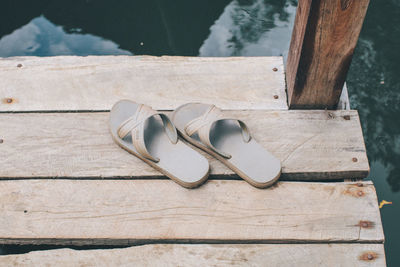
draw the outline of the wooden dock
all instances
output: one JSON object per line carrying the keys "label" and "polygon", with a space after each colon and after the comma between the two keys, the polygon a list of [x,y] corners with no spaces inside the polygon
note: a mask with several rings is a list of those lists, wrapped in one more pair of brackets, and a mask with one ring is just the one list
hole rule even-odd
{"label": "wooden dock", "polygon": [[[128,248],[89,250],[60,249],[31,252],[27,254],[0,256],[0,266],[58,265],[169,265],[173,266],[248,265],[308,266],[317,265],[366,266],[385,266],[385,258],[383,244],[384,238],[375,189],[372,183],[356,180],[368,176],[369,168],[358,113],[353,110],[288,110],[282,57],[216,58],[102,56],[98,57],[9,58],[0,60],[0,244],[59,245],[63,247],[92,245],[130,246]],[[170,110],[188,101],[213,103],[248,122],[254,137],[283,162],[282,180],[271,188],[262,190],[250,186],[219,162],[209,157],[212,170],[209,182],[194,190],[183,188],[117,146],[112,140],[107,128],[108,111],[114,102],[124,98],[146,103],[160,110]]]}
{"label": "wooden dock", "polygon": [[[342,89],[369,1],[300,0],[285,73],[282,57],[251,57],[217,58],[129,56],[52,57],[48,58],[26,57],[0,59],[0,244],[5,246],[20,245],[57,245],[59,249],[34,251],[25,254],[0,256],[0,266],[133,266],[385,266],[384,237],[375,188],[371,182],[362,180],[370,173],[358,112],[350,109],[346,91]],[[219,162],[210,157],[211,173],[209,181],[197,189],[186,189],[178,185],[119,147],[113,142],[107,128],[108,112],[113,104],[120,99],[130,99],[167,112],[186,102],[212,103],[247,122],[255,139],[282,161],[282,176],[277,184],[267,189],[258,189],[249,185]],[[76,250],[76,245],[92,249]],[[341,94],[346,101],[338,102]]]}

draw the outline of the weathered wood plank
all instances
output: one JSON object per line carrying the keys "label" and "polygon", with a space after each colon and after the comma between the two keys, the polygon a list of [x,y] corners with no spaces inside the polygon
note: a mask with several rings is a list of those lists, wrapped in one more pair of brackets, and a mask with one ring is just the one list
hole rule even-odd
{"label": "weathered wood plank", "polygon": [[299,0],[298,7],[287,62],[286,78],[290,108],[323,108],[334,109],[338,103],[339,99],[347,74],[369,2],[369,0],[340,0],[335,1],[329,0]]}
{"label": "weathered wood plank", "polygon": [[[130,177],[134,178],[154,177],[161,178],[162,174],[120,148],[113,141],[108,130],[108,113],[17,113],[13,114],[0,114],[0,148],[0,178],[37,178],[50,177],[97,178]],[[359,118],[357,112],[344,110],[331,112],[319,111],[226,111],[247,122],[254,137],[282,161],[283,169],[282,178],[307,180],[357,178],[367,177],[369,169]],[[209,157],[213,176],[235,178],[232,171],[213,158]]]}
{"label": "weathered wood plank", "polygon": [[9,266],[128,266],[247,266],[286,266],[290,267],[297,266],[347,266],[351,267],[358,266],[386,266],[383,244],[290,244],[238,245],[182,245],[162,244],[160,245],[148,245],[119,249],[77,251],[70,249],[62,249],[31,252],[27,254],[18,255],[0,256],[0,265]]}
{"label": "weathered wood plank", "polygon": [[122,56],[94,56],[86,57],[65,56],[44,58],[30,57],[24,57],[0,59],[0,111],[75,110],[109,110],[116,101],[126,98],[150,105],[157,109],[173,109],[182,104],[189,102],[198,102],[213,103],[222,108],[231,109],[287,109],[285,86],[284,70],[282,57],[248,57],[222,58],[178,57]]}
{"label": "weathered wood plank", "polygon": [[354,184],[348,183],[337,183],[281,182],[266,191],[249,186],[245,181],[210,181],[195,190],[188,190],[168,180],[137,180],[133,181],[115,180],[9,180],[1,181],[0,194],[0,244],[70,244],[83,245],[94,244],[127,245],[135,243],[162,242],[228,242],[281,243],[296,242],[339,243],[354,242],[381,243],[384,239],[375,189],[370,182]]}

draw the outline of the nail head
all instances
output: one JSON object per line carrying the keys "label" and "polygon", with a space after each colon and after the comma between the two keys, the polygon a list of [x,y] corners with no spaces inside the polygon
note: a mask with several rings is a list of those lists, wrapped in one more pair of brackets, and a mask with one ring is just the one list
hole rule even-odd
{"label": "nail head", "polygon": [[363,261],[372,261],[378,258],[378,254],[372,251],[367,251],[369,252],[366,252],[361,255],[360,255],[359,259]]}
{"label": "nail head", "polygon": [[272,69],[274,72],[277,72],[278,70],[276,67]]}
{"label": "nail head", "polygon": [[353,157],[352,160],[354,162],[358,162],[358,159],[355,157]]}

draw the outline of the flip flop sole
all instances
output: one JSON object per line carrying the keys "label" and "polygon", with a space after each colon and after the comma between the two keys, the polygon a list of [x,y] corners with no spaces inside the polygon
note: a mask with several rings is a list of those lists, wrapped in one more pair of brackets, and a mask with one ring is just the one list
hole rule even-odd
{"label": "flip flop sole", "polygon": [[152,161],[142,156],[136,149],[132,143],[130,134],[122,139],[118,135],[117,131],[121,123],[133,115],[140,104],[127,100],[121,100],[114,105],[110,113],[109,127],[113,140],[122,148],[145,162],[182,186],[188,188],[193,188],[198,186],[205,182],[208,177],[210,169],[208,161],[202,155],[179,140],[175,145],[170,141],[164,131],[163,125],[161,121],[153,117],[146,122],[144,135],[146,146],[151,154],[160,159],[159,162]]}
{"label": "flip flop sole", "polygon": [[173,122],[181,135],[185,140],[215,157],[236,173],[242,178],[252,185],[259,188],[265,188],[271,185],[277,181],[281,174],[281,165],[280,160],[275,157],[252,138],[249,143],[244,142],[239,124],[235,121],[229,120],[219,121],[215,123],[210,132],[210,138],[211,142],[216,148],[233,156],[229,159],[223,157],[206,146],[202,143],[197,135],[188,136],[184,130],[187,123],[196,118],[202,115],[209,109],[210,105],[198,103],[190,103],[179,107],[175,110],[171,116]]}

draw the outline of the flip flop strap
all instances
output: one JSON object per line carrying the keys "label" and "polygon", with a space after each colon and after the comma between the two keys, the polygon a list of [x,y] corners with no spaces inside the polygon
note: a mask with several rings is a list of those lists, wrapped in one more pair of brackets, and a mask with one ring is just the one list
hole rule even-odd
{"label": "flip flop strap", "polygon": [[125,137],[130,133],[132,138],[132,143],[135,148],[139,154],[145,158],[150,160],[154,162],[159,162],[159,158],[152,156],[149,152],[146,147],[144,136],[145,126],[146,121],[150,118],[157,115],[161,117],[165,131],[172,144],[176,144],[178,140],[177,132],[175,127],[169,118],[164,113],[160,113],[145,105],[141,104],[137,109],[133,116],[122,122],[118,129],[118,135],[121,139]]}
{"label": "flip flop strap", "polygon": [[190,136],[197,133],[201,142],[216,153],[223,157],[228,158],[232,156],[218,149],[212,145],[210,138],[210,132],[212,127],[216,122],[224,120],[233,120],[238,122],[242,130],[242,135],[243,139],[246,143],[250,141],[251,137],[249,130],[246,124],[242,121],[238,119],[225,116],[221,110],[214,105],[211,105],[204,114],[188,122],[184,129],[186,133]]}

